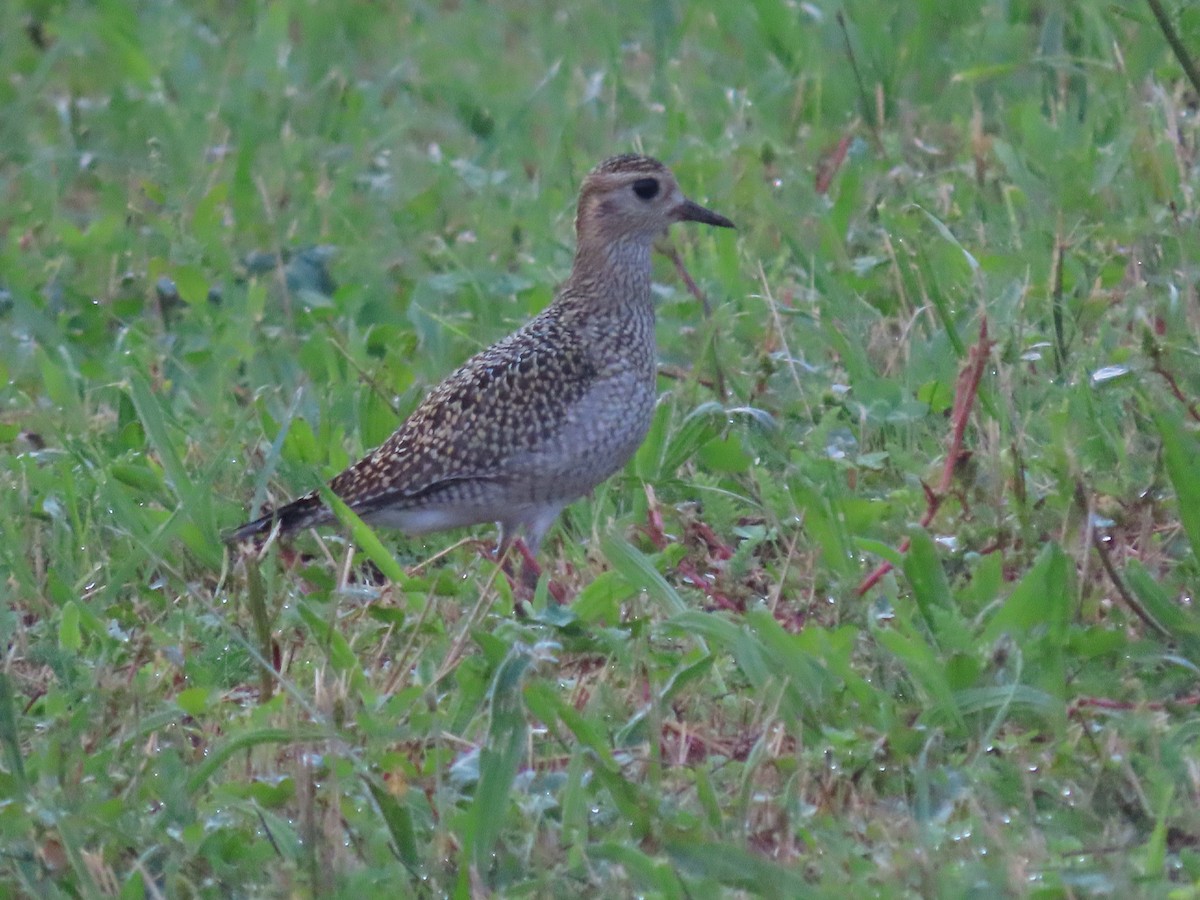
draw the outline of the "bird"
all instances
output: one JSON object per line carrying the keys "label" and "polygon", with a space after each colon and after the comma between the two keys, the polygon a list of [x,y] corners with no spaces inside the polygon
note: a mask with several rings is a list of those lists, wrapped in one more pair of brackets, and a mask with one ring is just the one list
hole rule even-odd
{"label": "bird", "polygon": [[[668,166],[644,154],[622,154],[601,162],[583,179],[575,215],[576,249],[570,274],[547,307],[519,329],[469,359],[433,389],[384,443],[332,479],[328,487],[365,522],[415,535],[492,522],[499,524],[498,559],[520,534],[532,560],[546,532],[567,504],[585,495],[624,466],[645,439],[657,400],[655,318],[651,289],[651,246],[675,222],[694,222],[722,228],[736,228],[731,220],[685,197]],[[316,489],[233,530],[224,539],[232,546],[251,539],[260,544],[276,529],[284,535],[337,520]]]}

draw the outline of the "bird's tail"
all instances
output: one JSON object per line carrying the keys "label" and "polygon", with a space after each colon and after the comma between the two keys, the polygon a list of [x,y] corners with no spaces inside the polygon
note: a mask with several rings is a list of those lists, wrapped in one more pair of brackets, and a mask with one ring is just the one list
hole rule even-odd
{"label": "bird's tail", "polygon": [[332,514],[320,498],[318,492],[314,491],[239,527],[224,535],[223,539],[226,544],[234,545],[249,539],[260,539],[268,535],[278,521],[280,533],[290,533],[331,520]]}

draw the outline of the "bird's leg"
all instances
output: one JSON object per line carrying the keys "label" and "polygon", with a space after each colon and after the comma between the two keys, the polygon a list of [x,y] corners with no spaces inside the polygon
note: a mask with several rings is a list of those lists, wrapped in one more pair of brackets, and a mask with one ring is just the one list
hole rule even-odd
{"label": "bird's leg", "polygon": [[513,545],[517,540],[517,535],[515,530],[501,525],[500,530],[500,534],[495,551],[495,561],[503,566]]}
{"label": "bird's leg", "polygon": [[[534,554],[524,540],[518,538],[515,542],[516,549],[522,558],[522,579],[530,591],[535,591],[543,571]],[[548,593],[558,605],[562,605],[568,602],[566,592],[562,585],[551,578],[547,584]]]}
{"label": "bird's leg", "polygon": [[514,543],[517,551],[523,560],[522,575],[530,587],[535,587],[542,573],[542,570],[533,553],[523,539],[517,538]]}
{"label": "bird's leg", "polygon": [[[497,546],[495,557],[497,563],[513,589],[515,601],[515,612],[519,615],[523,615],[522,606],[532,600],[543,571],[533,552],[525,540],[511,533],[504,533]],[[550,595],[557,604],[567,603],[566,593],[562,585],[550,580],[547,586]],[[520,570],[515,572],[513,562],[513,552],[520,560]]]}
{"label": "bird's leg", "polygon": [[532,599],[541,573],[540,567],[523,539],[517,537],[507,541],[502,541],[501,547],[498,551],[498,560],[516,595],[519,599],[527,601]]}
{"label": "bird's leg", "polygon": [[515,529],[510,529],[501,524],[500,535],[495,551],[494,559],[512,588],[514,597],[514,613],[521,618],[525,615],[524,606],[533,596],[533,590],[536,585],[536,576],[532,587],[528,585],[524,577],[524,565],[520,575],[514,573],[512,562],[512,550],[515,544],[520,554],[527,558],[528,550],[522,540],[518,537]]}

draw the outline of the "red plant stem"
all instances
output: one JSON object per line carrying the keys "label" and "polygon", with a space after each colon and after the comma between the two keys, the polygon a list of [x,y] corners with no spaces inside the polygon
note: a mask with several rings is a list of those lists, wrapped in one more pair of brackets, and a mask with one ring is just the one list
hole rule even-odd
{"label": "red plant stem", "polygon": [[[969,352],[967,364],[960,372],[957,380],[955,398],[951,416],[952,426],[950,442],[938,486],[935,490],[924,485],[927,504],[920,521],[921,527],[928,527],[935,517],[944,498],[949,492],[953,484],[954,473],[963,453],[963,441],[967,425],[977,397],[979,387],[992,346],[988,333],[988,323],[986,317],[982,318],[978,340]],[[893,567],[890,561],[884,561],[861,582],[856,591],[857,596],[861,596],[878,583]],[[907,536],[900,542],[899,551],[902,555],[908,551],[911,541]]]}
{"label": "red plant stem", "polygon": [[1078,713],[1081,709],[1088,708],[1125,711],[1142,708],[1157,711],[1177,707],[1189,707],[1200,706],[1200,694],[1190,694],[1167,701],[1145,701],[1137,702],[1116,700],[1102,697],[1078,697],[1069,704],[1068,715]]}
{"label": "red plant stem", "polygon": [[1173,374],[1164,367],[1160,358],[1155,353],[1152,370],[1166,381],[1171,392],[1186,410],[1193,420],[1200,421],[1200,414],[1195,403],[1187,399]]}

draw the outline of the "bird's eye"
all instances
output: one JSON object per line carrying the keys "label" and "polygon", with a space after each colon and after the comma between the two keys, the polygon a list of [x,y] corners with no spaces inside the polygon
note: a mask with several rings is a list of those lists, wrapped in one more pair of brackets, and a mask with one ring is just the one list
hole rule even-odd
{"label": "bird's eye", "polygon": [[632,188],[635,194],[640,198],[644,200],[649,200],[655,197],[659,193],[660,187],[658,180],[654,178],[644,178],[633,182]]}

